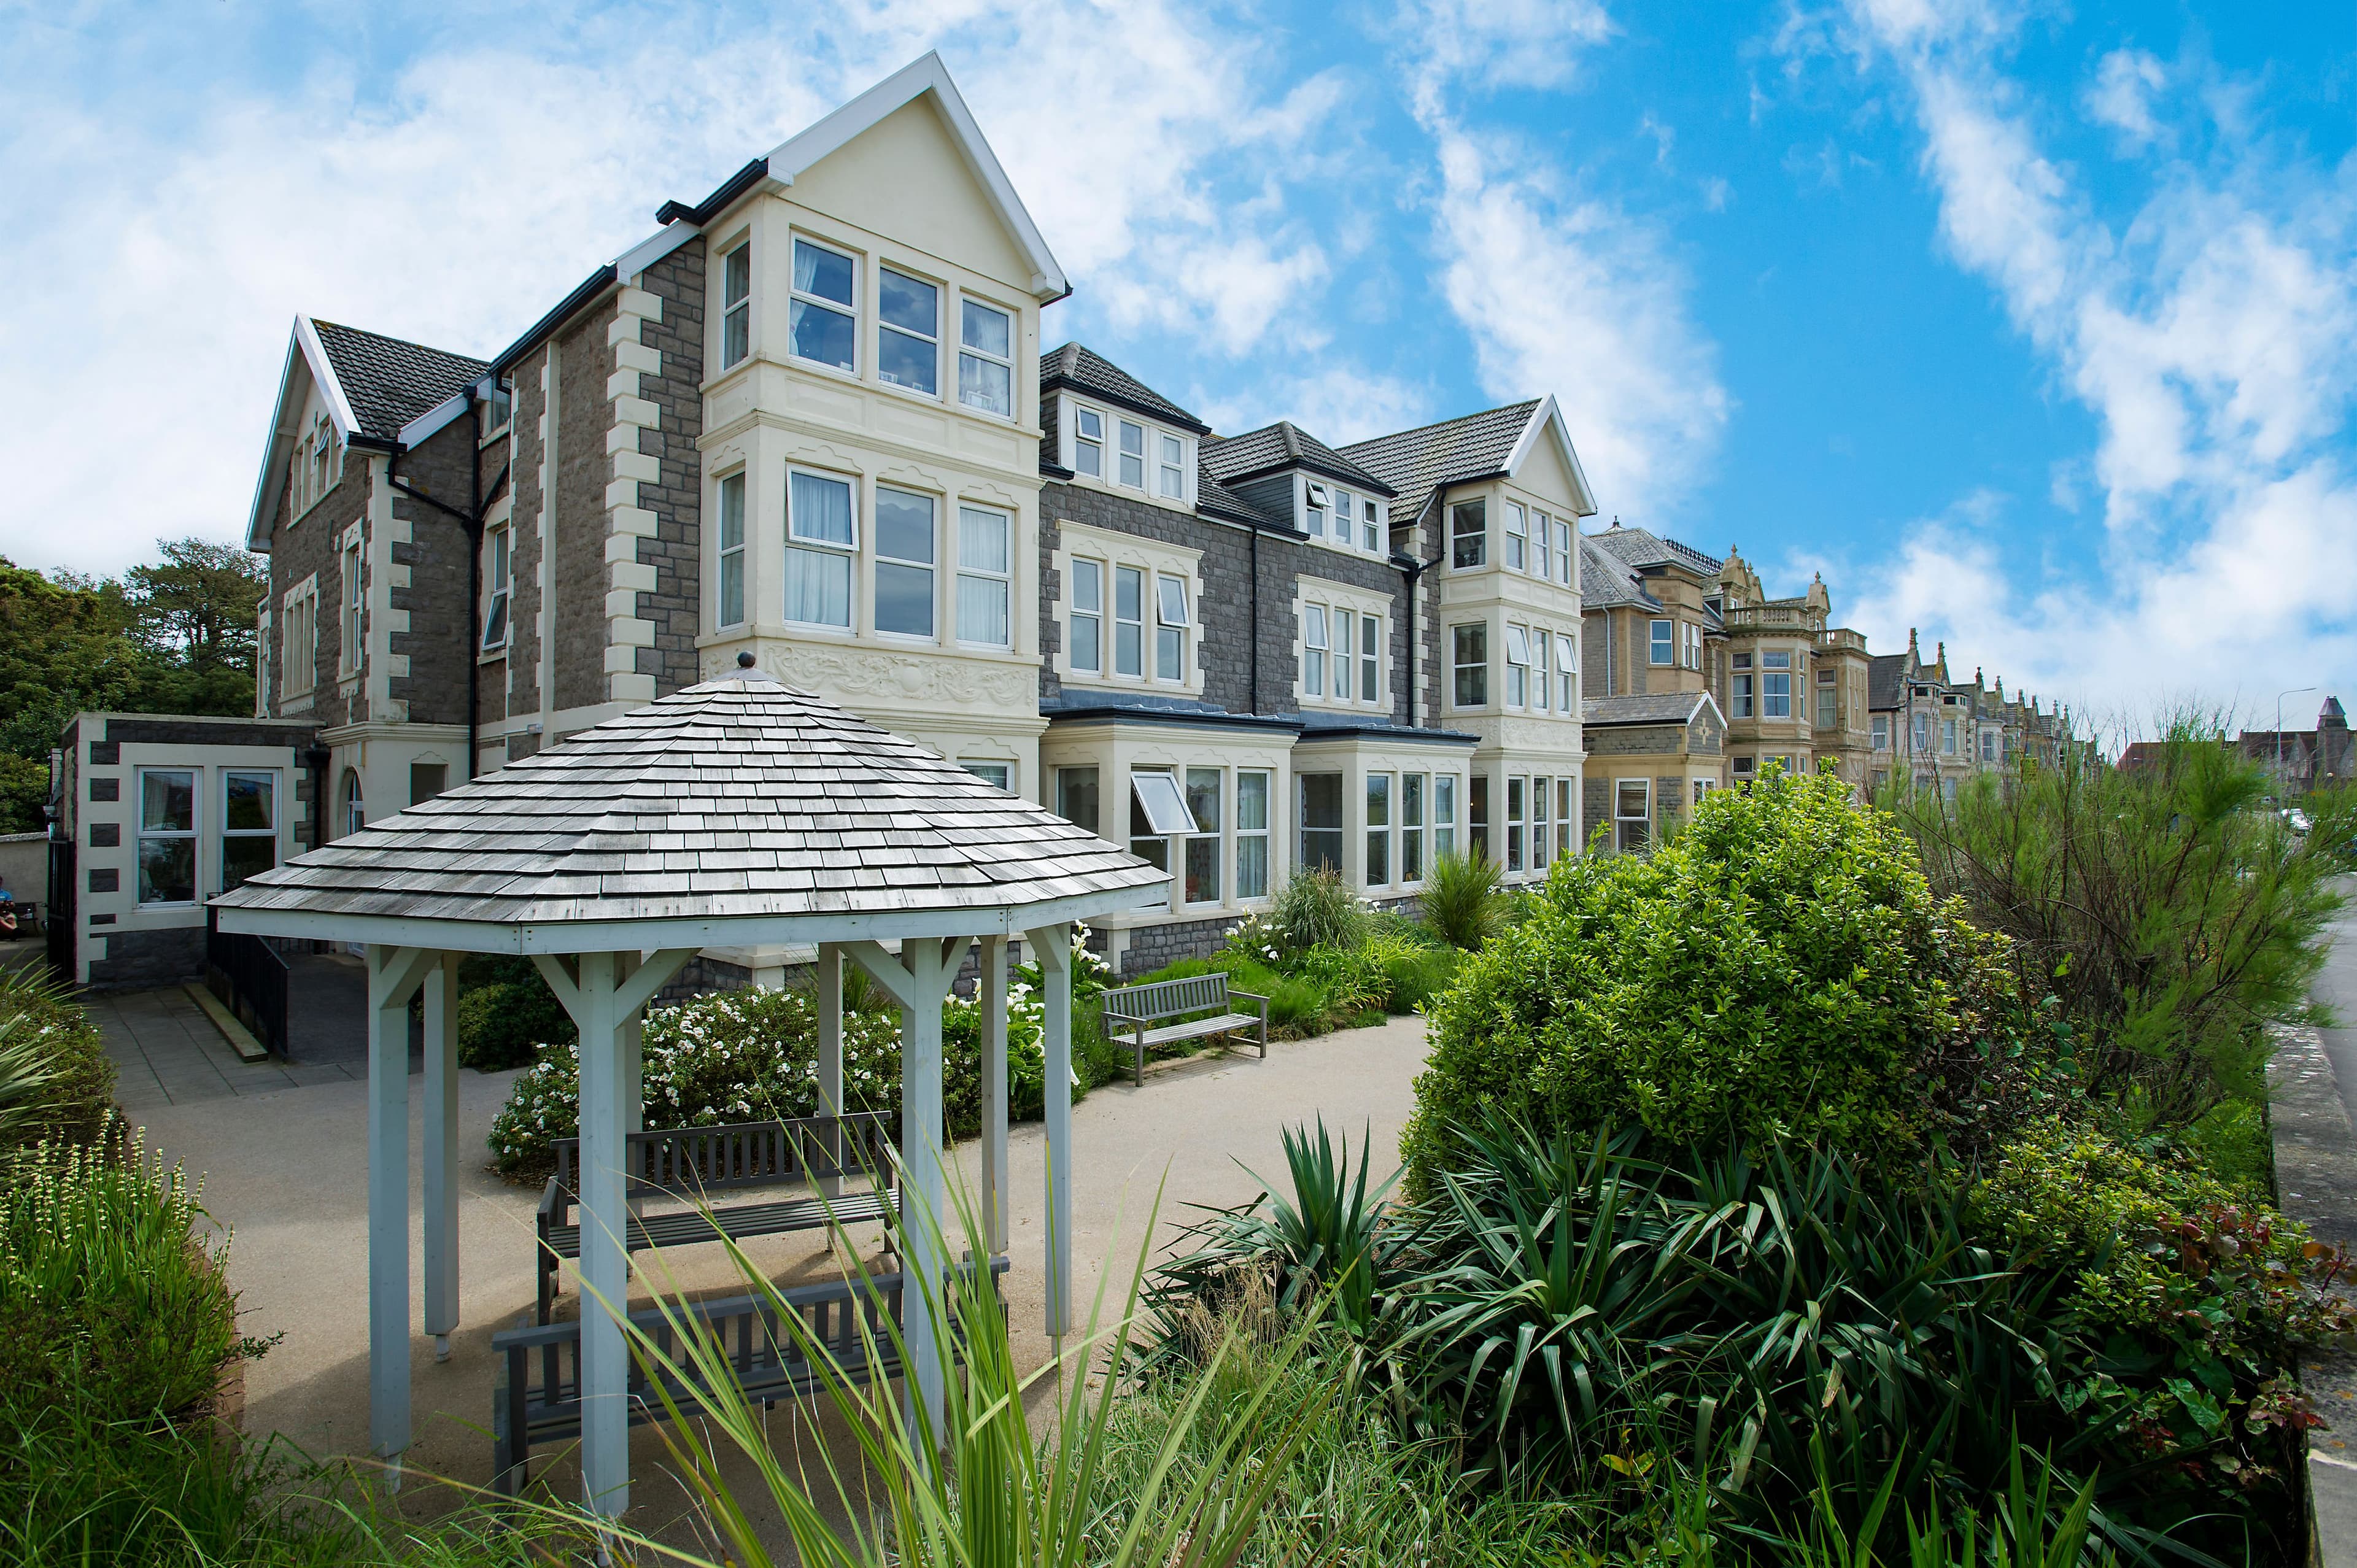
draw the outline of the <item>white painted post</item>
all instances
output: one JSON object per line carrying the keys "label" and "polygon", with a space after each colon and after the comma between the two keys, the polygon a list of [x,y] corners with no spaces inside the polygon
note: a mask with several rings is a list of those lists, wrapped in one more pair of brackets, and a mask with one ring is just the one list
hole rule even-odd
{"label": "white painted post", "polygon": [[983,1249],[992,1256],[1005,1253],[1008,1246],[1007,1163],[1009,1104],[1007,940],[1004,936],[989,936],[978,942],[981,998],[984,1007],[982,1056],[984,1115],[982,1155]]}
{"label": "white painted post", "polygon": [[[820,1115],[837,1118],[843,1113],[843,977],[841,947],[833,943],[821,943],[817,949],[815,966],[818,1038],[816,1068]],[[830,1164],[839,1171],[844,1159],[844,1142],[839,1122],[829,1130],[823,1144]],[[819,1182],[820,1194],[830,1200],[841,1195],[841,1178],[828,1176]],[[877,1172],[871,1175],[880,1182],[885,1173]]]}
{"label": "white painted post", "polygon": [[432,955],[415,949],[371,945],[365,950],[369,973],[368,1190],[369,1249],[370,1425],[371,1452],[383,1461],[386,1489],[398,1490],[402,1457],[412,1438],[410,1362],[408,1004]]}
{"label": "white painted post", "polygon": [[941,940],[911,938],[902,942],[901,959],[910,981],[909,999],[903,1008],[900,1147],[905,1173],[901,1197],[903,1253],[902,1326],[907,1361],[905,1385],[912,1424],[921,1405],[936,1444],[943,1437],[945,1387],[941,1351],[927,1309],[928,1294],[944,1306],[942,1232],[946,1224],[946,1183],[942,1152],[942,1000],[948,989]]}
{"label": "white painted post", "polygon": [[425,971],[423,986],[425,1106],[423,1160],[425,1328],[434,1337],[436,1360],[446,1361],[449,1355],[449,1337],[460,1322],[460,1259],[458,1217],[458,1144],[457,982],[458,954],[444,953]]}
{"label": "white painted post", "polygon": [[625,1099],[624,1030],[615,998],[615,955],[588,952],[580,956],[576,1023],[579,1033],[579,1158],[581,1315],[582,1467],[586,1502],[595,1511],[619,1519],[629,1508],[628,1347],[620,1317],[628,1309],[627,1212],[623,1170]]}
{"label": "white painted post", "polygon": [[1046,1240],[1046,1333],[1058,1339],[1071,1330],[1071,1120],[1070,1090],[1071,1052],[1071,927],[1059,925],[1026,932],[1025,939],[1041,970],[1044,1013],[1046,1176],[1048,1219]]}

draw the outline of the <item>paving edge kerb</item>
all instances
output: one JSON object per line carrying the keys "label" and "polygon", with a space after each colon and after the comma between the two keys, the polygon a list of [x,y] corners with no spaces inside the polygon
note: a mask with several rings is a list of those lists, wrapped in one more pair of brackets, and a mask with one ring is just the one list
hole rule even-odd
{"label": "paving edge kerb", "polygon": [[[2304,1222],[2318,1240],[2357,1247],[2357,1140],[2319,1029],[2305,1026],[2277,1027],[2269,1063],[2270,1118],[2279,1208],[2287,1216]],[[2357,1568],[2357,1352],[2331,1349],[2303,1354],[2299,1370],[2301,1386],[2327,1424],[2308,1435],[2311,1509],[2309,1562],[2323,1568]]]}

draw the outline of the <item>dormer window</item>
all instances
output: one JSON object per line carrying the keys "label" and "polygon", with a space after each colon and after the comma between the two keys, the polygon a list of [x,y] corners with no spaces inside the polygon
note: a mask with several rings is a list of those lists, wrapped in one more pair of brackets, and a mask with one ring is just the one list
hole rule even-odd
{"label": "dormer window", "polygon": [[1103,416],[1094,409],[1080,408],[1075,410],[1073,468],[1075,472],[1099,478],[1103,478]]}
{"label": "dormer window", "polygon": [[1166,499],[1181,499],[1184,492],[1183,444],[1178,437],[1165,435],[1158,437],[1160,461],[1158,467],[1159,494]]}
{"label": "dormer window", "polygon": [[[1330,501],[1325,486],[1313,482],[1306,484],[1306,531],[1312,538],[1323,538],[1326,534],[1326,514]],[[1347,524],[1343,534],[1347,540]]]}
{"label": "dormer window", "polygon": [[1146,434],[1143,426],[1123,419],[1119,424],[1119,481],[1122,485],[1142,490],[1146,488],[1145,465]]}
{"label": "dormer window", "polygon": [[969,298],[961,301],[961,350],[959,360],[959,399],[963,404],[1006,418],[1013,418],[1012,317],[1006,312]]}
{"label": "dormer window", "polygon": [[1372,498],[1362,499],[1364,547],[1372,555],[1383,553],[1381,520],[1377,502]]}

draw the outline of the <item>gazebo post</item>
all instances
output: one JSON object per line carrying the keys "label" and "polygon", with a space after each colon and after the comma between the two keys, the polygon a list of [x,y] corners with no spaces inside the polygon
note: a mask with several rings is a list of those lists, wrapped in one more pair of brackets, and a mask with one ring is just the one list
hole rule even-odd
{"label": "gazebo post", "polygon": [[983,1026],[982,1070],[984,1123],[981,1152],[984,1250],[991,1255],[1003,1254],[1008,1248],[1007,1162],[1009,1101],[1007,940],[1002,935],[982,937],[978,944]]}
{"label": "gazebo post", "polygon": [[[830,1119],[843,1115],[843,983],[842,950],[836,943],[819,943],[815,960],[816,1004],[818,1035],[816,1070],[820,1114]],[[829,1165],[839,1173],[845,1157],[842,1124],[834,1121],[824,1135],[823,1148]],[[838,1175],[822,1177],[818,1190],[830,1200],[841,1195],[841,1181]],[[880,1180],[884,1173],[875,1172],[870,1176]]]}
{"label": "gazebo post", "polygon": [[401,1459],[412,1437],[410,1366],[408,1003],[437,955],[425,950],[370,944],[366,950],[369,983],[368,1043],[369,1047],[368,1115],[369,1316],[371,1451],[383,1461],[386,1489],[398,1490]]}
{"label": "gazebo post", "polygon": [[460,1321],[460,1257],[458,1240],[458,1171],[457,954],[443,952],[425,971],[423,985],[425,1109],[423,1156],[425,1328],[434,1338],[436,1361],[448,1359],[449,1337]]}
{"label": "gazebo post", "polygon": [[1044,1075],[1043,1115],[1047,1145],[1046,1181],[1049,1215],[1045,1266],[1046,1333],[1060,1339],[1071,1329],[1071,927],[1060,924],[1028,931],[1025,939],[1040,968],[1044,1006],[1043,1035]]}

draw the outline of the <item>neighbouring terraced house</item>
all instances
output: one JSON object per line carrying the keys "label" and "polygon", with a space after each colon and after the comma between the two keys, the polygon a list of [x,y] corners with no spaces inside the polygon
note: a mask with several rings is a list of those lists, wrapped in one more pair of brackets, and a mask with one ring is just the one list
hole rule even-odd
{"label": "neighbouring terraced house", "polygon": [[[930,54],[753,162],[699,201],[665,203],[648,239],[594,272],[507,347],[480,359],[304,316],[295,322],[246,532],[270,564],[255,722],[220,732],[113,737],[103,714],[70,731],[59,832],[71,841],[77,978],[102,985],[188,975],[202,966],[204,899],[252,872],[733,664],[740,654],[1170,868],[1168,904],[1107,923],[1102,940],[1126,971],[1210,946],[1300,865],[1332,865],[1377,903],[1412,899],[1437,854],[1478,846],[1524,879],[1578,845],[1584,777],[1579,521],[1596,510],[1563,417],[1547,396],[1337,449],[1288,423],[1228,436],[1084,346],[1042,349],[1042,313],[1072,288],[941,63]],[[713,978],[775,970],[791,953],[708,952]]]}

